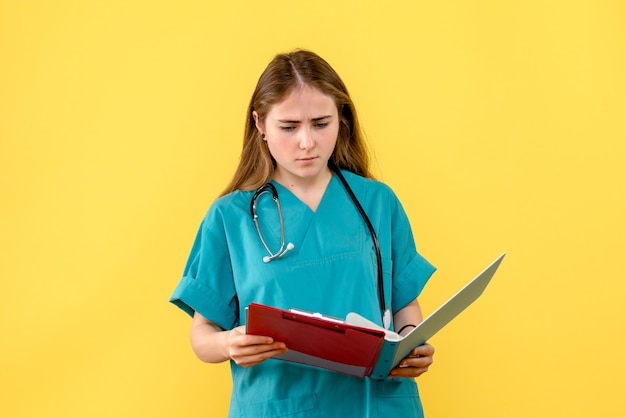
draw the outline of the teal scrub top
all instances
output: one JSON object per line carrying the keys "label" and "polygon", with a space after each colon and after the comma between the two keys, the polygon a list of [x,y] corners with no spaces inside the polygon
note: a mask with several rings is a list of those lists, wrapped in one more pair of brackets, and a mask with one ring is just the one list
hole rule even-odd
{"label": "teal scrub top", "polygon": [[[369,231],[339,179],[334,174],[317,209],[313,211],[286,188],[275,182],[283,214],[285,243],[294,243],[294,249],[268,263],[262,261],[267,254],[250,215],[250,204],[254,191],[235,191],[216,200],[202,222],[182,277],[170,300],[190,315],[195,311],[227,330],[245,324],[245,309],[251,301],[286,309],[295,308],[343,318],[350,312],[356,312],[382,325],[377,288],[377,270],[375,250]],[[231,361],[233,384],[229,417],[381,417],[400,416],[423,417],[416,381],[412,379],[395,378],[382,381],[355,377],[304,365],[272,359],[246,369]],[[419,296],[435,268],[417,252],[408,218],[394,192],[383,183],[342,171],[373,225],[378,238],[382,256],[386,305],[395,313]],[[270,249],[275,253],[280,246],[281,232],[277,208],[269,194],[263,194],[257,201],[257,213],[261,231]]]}

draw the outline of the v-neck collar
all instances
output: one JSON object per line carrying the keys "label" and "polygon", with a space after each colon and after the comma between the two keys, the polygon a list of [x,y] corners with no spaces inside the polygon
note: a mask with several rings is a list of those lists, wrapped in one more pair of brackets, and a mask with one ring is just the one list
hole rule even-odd
{"label": "v-neck collar", "polygon": [[316,210],[314,210],[294,193],[289,189],[283,185],[272,179],[271,182],[277,189],[279,199],[283,199],[283,195],[290,203],[295,202],[301,206],[311,213],[313,214],[318,213],[323,204],[324,206],[327,199],[328,201],[328,196],[330,193],[330,189],[335,187],[337,181],[336,177],[336,173],[333,171],[320,200]]}
{"label": "v-neck collar", "polygon": [[[262,232],[269,247],[275,251],[283,245],[291,243],[296,247],[273,265],[275,267],[286,265],[292,268],[294,264],[326,262],[331,259],[361,251],[364,240],[365,229],[357,212],[342,209],[352,207],[350,199],[338,177],[334,172],[315,212],[287,188],[271,179],[277,190],[283,221],[284,237],[281,241],[281,230],[279,216],[277,209],[271,198],[267,197],[260,200],[257,207],[259,227]],[[329,226],[334,232],[330,234],[333,238],[328,241],[328,230]],[[293,260],[286,264],[281,261]]]}

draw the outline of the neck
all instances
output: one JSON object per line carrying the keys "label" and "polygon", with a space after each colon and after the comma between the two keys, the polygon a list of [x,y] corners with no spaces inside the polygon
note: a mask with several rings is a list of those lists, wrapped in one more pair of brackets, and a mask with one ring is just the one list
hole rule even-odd
{"label": "neck", "polygon": [[307,179],[297,178],[286,178],[278,173],[277,172],[273,179],[289,190],[297,197],[314,211],[316,211],[330,181],[333,173],[329,168],[314,178]]}

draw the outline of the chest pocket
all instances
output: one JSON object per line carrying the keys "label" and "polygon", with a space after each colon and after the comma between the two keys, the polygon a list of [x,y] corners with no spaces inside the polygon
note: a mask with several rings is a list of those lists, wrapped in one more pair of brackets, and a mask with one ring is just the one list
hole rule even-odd
{"label": "chest pocket", "polygon": [[[364,222],[354,207],[345,205],[336,207],[327,204],[319,206],[316,213],[312,215],[310,222],[305,230],[300,230],[301,235],[296,237],[302,247],[298,257],[298,262],[304,264],[312,262],[331,262],[339,259],[352,257],[368,249],[372,244]],[[291,230],[298,230],[297,226],[294,225]]]}

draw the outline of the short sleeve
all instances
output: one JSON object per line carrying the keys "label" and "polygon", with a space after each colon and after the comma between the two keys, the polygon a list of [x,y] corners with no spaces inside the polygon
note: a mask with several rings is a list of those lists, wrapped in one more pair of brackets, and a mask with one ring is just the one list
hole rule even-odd
{"label": "short sleeve", "polygon": [[196,312],[225,329],[230,329],[238,325],[238,306],[232,270],[224,228],[224,219],[218,205],[214,203],[201,224],[188,259],[181,279],[169,300],[191,316]]}
{"label": "short sleeve", "polygon": [[392,258],[393,262],[392,312],[395,313],[417,298],[436,269],[430,262],[417,252],[413,233],[407,215],[394,193],[391,203]]}
{"label": "short sleeve", "polygon": [[394,281],[393,288],[393,298],[392,309],[394,313],[401,309],[417,298],[430,278],[437,269],[423,257],[419,253],[415,252],[413,257]]}

